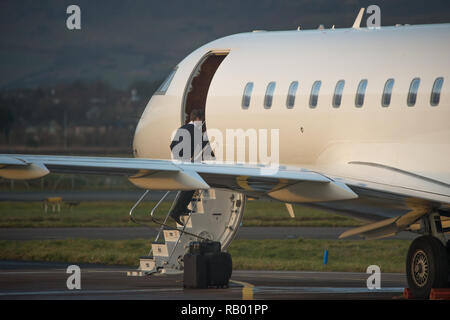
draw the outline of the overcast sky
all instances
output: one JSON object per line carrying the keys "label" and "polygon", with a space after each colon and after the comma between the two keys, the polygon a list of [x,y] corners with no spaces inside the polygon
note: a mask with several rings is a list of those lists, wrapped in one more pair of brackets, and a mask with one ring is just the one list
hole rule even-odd
{"label": "overcast sky", "polygon": [[[0,47],[0,88],[45,86],[64,81],[85,80],[105,80],[116,86],[125,87],[133,80],[160,80],[175,65],[189,53],[205,43],[226,35],[258,29],[271,30],[284,30],[295,29],[300,25],[305,29],[317,28],[319,24],[341,28],[351,26],[360,8],[375,4],[381,8],[381,25],[443,23],[450,22],[450,0],[409,0],[369,1],[347,0],[342,1],[314,0],[287,1],[263,0],[245,1],[241,0],[165,1],[139,0],[126,1],[120,0],[69,0],[1,0],[0,5],[1,40]],[[77,4],[81,9],[81,30],[71,31],[66,28],[66,8],[71,4]]]}

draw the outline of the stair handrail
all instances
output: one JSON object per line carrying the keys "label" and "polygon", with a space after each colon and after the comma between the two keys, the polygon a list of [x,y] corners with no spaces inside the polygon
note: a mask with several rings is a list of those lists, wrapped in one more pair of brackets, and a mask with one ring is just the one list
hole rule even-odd
{"label": "stair handrail", "polygon": [[[179,196],[181,192],[182,191],[178,191],[167,214],[163,223],[160,227],[157,235],[155,239],[155,243],[156,242],[158,241],[162,231],[164,230],[164,226],[167,222],[168,218],[170,214],[170,213],[175,205],[176,201],[177,201]],[[153,216],[154,210],[157,208],[154,208],[151,213],[151,216]],[[167,195],[170,191],[166,194]],[[158,203],[157,205],[159,205]]]}
{"label": "stair handrail", "polygon": [[[171,261],[172,257],[175,252],[176,248],[177,248],[181,238],[182,234],[185,233],[185,230],[191,218],[192,213],[197,210],[197,201],[195,201],[195,209],[193,204],[191,212],[189,212],[188,217],[184,223],[183,227],[179,236],[173,248],[172,249],[171,254],[170,254],[168,259],[167,262]],[[199,197],[199,196],[200,195],[196,196]],[[199,192],[201,192],[200,190]]]}
{"label": "stair handrail", "polygon": [[151,191],[147,189],[138,200],[132,207],[129,212],[130,219],[135,223],[140,224],[140,223],[136,221],[133,217],[133,213],[135,209],[147,195],[147,194]]}
{"label": "stair handrail", "polygon": [[159,206],[164,199],[168,196],[168,193],[169,195],[171,191],[167,191],[154,207],[151,212],[151,217],[153,217],[155,211]]}

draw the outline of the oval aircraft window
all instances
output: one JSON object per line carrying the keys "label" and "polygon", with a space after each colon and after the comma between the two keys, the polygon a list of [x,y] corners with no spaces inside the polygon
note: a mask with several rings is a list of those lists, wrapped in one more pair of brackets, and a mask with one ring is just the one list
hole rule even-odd
{"label": "oval aircraft window", "polygon": [[286,106],[288,109],[292,109],[294,106],[296,93],[298,88],[298,81],[293,81],[290,85],[289,87],[288,94],[286,102]]}
{"label": "oval aircraft window", "polygon": [[365,93],[367,86],[367,79],[362,79],[364,80],[361,80],[358,86],[355,101],[355,106],[359,108],[363,106],[364,102]]}
{"label": "oval aircraft window", "polygon": [[341,104],[343,91],[345,84],[345,80],[339,80],[336,85],[334,94],[333,99],[333,107],[335,108],[339,108]]}
{"label": "oval aircraft window", "polygon": [[387,80],[384,87],[382,98],[382,105],[383,107],[387,107],[390,105],[393,87],[394,85],[394,79],[391,78]]}
{"label": "oval aircraft window", "polygon": [[420,79],[418,78],[414,78],[411,83],[408,94],[407,99],[407,105],[411,107],[415,105],[417,97],[417,94],[420,83]]}
{"label": "oval aircraft window", "polygon": [[321,81],[315,81],[313,84],[311,91],[310,100],[309,102],[310,108],[314,108],[317,106],[318,102],[318,97],[321,85]]}
{"label": "oval aircraft window", "polygon": [[440,77],[436,79],[433,85],[430,101],[431,106],[437,106],[439,103],[440,99],[440,95],[443,84],[444,79],[441,77]]}
{"label": "oval aircraft window", "polygon": [[253,88],[253,82],[248,82],[245,87],[244,90],[242,102],[242,107],[243,109],[247,109],[249,108],[251,96]]}
{"label": "oval aircraft window", "polygon": [[271,108],[273,100],[273,96],[276,85],[276,83],[274,82],[270,82],[267,87],[264,102],[264,108],[267,109]]}
{"label": "oval aircraft window", "polygon": [[178,67],[175,67],[164,81],[157,90],[154,94],[157,95],[164,95],[169,87],[172,80],[176,72],[177,68]]}

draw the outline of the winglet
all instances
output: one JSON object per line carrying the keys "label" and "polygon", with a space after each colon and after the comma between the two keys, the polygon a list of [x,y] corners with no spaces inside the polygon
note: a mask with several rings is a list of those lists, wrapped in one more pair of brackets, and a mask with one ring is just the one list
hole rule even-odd
{"label": "winglet", "polygon": [[352,27],[354,29],[359,29],[360,27],[360,26],[365,9],[366,8],[361,8],[356,18]]}

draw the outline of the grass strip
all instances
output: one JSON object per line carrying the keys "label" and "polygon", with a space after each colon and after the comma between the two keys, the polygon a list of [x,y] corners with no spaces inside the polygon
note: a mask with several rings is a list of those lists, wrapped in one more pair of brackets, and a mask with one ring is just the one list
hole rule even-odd
{"label": "grass strip", "polygon": [[[134,203],[125,201],[95,202],[83,202],[71,209],[66,205],[62,206],[61,212],[52,212],[51,209],[45,214],[42,202],[0,202],[0,228],[25,227],[133,227],[137,225],[130,221],[128,212]],[[363,223],[359,220],[317,209],[295,205],[296,218],[290,218],[283,203],[267,201],[248,201],[245,210],[243,218],[243,226],[292,226],[315,227],[355,227]],[[135,216],[137,220],[151,225],[150,212],[156,202],[145,202],[135,210]],[[162,220],[170,209],[171,202],[163,202],[154,215]]]}
{"label": "grass strip", "polygon": [[[233,261],[233,269],[238,270],[280,270],[365,272],[367,267],[374,264],[380,266],[382,272],[404,272],[404,267],[406,255],[410,241],[406,240],[384,240],[374,241],[352,240],[324,240],[302,239],[275,240],[235,240],[229,248]],[[65,240],[0,241],[0,259],[5,260],[49,261],[56,262],[81,263],[95,263],[111,265],[126,265],[133,268],[137,267],[140,256],[147,254],[150,247],[150,240],[103,240],[69,239]],[[328,264],[323,266],[323,255],[326,248],[329,252]]]}

